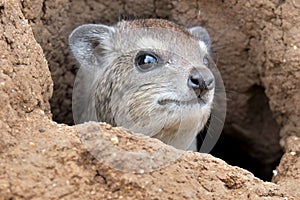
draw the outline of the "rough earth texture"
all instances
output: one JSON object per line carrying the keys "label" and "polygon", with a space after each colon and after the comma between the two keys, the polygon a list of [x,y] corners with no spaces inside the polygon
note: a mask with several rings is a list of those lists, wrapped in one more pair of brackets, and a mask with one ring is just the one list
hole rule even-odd
{"label": "rough earth texture", "polygon": [[285,146],[285,152],[286,152],[282,158],[280,164],[274,172],[273,182],[281,186],[281,188],[299,198],[300,196],[299,185],[300,187],[300,138],[295,136],[290,136],[287,140],[287,142]]}
{"label": "rough earth texture", "polygon": [[[0,199],[140,199],[299,199],[300,173],[299,133],[300,100],[299,89],[299,46],[299,18],[297,1],[253,1],[246,3],[242,1],[152,1],[115,1],[102,3],[90,0],[72,2],[65,0],[48,1],[36,0],[14,0],[6,1],[0,0],[0,99],[1,103],[0,112]],[[245,140],[246,148],[251,147],[251,152],[261,160],[269,157],[276,160],[280,149],[278,143],[280,136],[286,152],[275,172],[274,183],[263,182],[241,168],[231,166],[220,160],[209,155],[189,152],[183,153],[174,163],[152,172],[136,174],[122,172],[105,165],[93,158],[81,143],[75,127],[58,124],[52,121],[49,102],[52,92],[53,85],[47,62],[54,82],[54,95],[51,101],[53,114],[57,121],[72,123],[70,114],[72,86],[76,69],[74,60],[70,54],[67,45],[67,37],[73,28],[82,23],[94,22],[115,23],[123,13],[127,16],[160,17],[167,18],[185,25],[205,25],[211,33],[217,62],[224,79],[228,93],[228,115],[225,133],[234,135]],[[147,151],[159,147],[163,153],[168,147],[154,139],[137,137],[120,128],[112,128],[108,125],[85,124],[86,128],[101,126],[106,133],[119,140],[115,145],[122,147],[134,138],[134,149]]]}
{"label": "rough earth texture", "polygon": [[[109,1],[88,0],[84,1],[54,0],[23,0],[21,9],[32,28],[36,39],[42,47],[49,66],[54,83],[54,93],[50,102],[54,120],[60,123],[73,124],[71,105],[72,89],[76,71],[78,66],[70,53],[67,42],[68,36],[74,28],[81,24],[88,23],[94,23],[115,24],[118,20],[145,17],[165,18],[186,26],[202,25],[206,27],[211,35],[213,42],[214,57],[221,72],[225,83],[228,98],[227,115],[223,136],[234,138],[235,144],[224,144],[234,146],[241,151],[245,151],[249,156],[248,160],[253,160],[258,166],[250,166],[247,162],[243,167],[253,168],[257,175],[262,176],[274,166],[282,154],[282,150],[279,144],[279,139],[291,135],[300,135],[299,121],[300,107],[295,105],[300,103],[299,58],[300,46],[298,38],[300,33],[299,28],[300,18],[299,13],[299,4],[296,0],[289,1],[275,0],[271,1],[257,0],[248,2],[232,0],[226,1],[204,1],[198,0],[186,1],[172,0],[154,1],[138,0],[123,1],[119,0]],[[239,160],[238,156],[232,160]]]}

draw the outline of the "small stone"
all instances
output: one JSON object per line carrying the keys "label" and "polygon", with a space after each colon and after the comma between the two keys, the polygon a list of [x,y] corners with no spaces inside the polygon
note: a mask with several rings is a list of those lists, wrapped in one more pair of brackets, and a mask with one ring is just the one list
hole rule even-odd
{"label": "small stone", "polygon": [[119,143],[118,137],[116,136],[115,136],[110,139],[113,144],[115,145]]}
{"label": "small stone", "polygon": [[130,190],[133,188],[130,186],[129,186],[125,189]]}
{"label": "small stone", "polygon": [[37,146],[36,145],[35,143],[31,142],[28,144],[33,147]]}
{"label": "small stone", "polygon": [[291,155],[294,156],[296,155],[296,152],[290,152]]}
{"label": "small stone", "polygon": [[105,124],[105,129],[107,130],[111,130],[112,128],[113,127],[109,124]]}
{"label": "small stone", "polygon": [[273,170],[273,172],[272,170],[273,176],[277,176],[278,172],[277,170]]}
{"label": "small stone", "polygon": [[39,132],[45,132],[47,130],[45,128],[41,128],[40,127]]}

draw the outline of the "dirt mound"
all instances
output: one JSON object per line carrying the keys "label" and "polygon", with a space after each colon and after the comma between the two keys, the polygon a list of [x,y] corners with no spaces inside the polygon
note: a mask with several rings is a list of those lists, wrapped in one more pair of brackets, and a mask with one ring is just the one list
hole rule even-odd
{"label": "dirt mound", "polygon": [[[300,135],[299,124],[299,63],[299,28],[300,19],[297,13],[298,5],[293,1],[276,3],[256,0],[245,4],[241,1],[216,2],[155,1],[150,3],[145,1],[118,1],[101,3],[94,1],[46,1],[13,0],[0,2],[0,47],[1,51],[0,86],[0,97],[1,101],[0,114],[1,135],[0,140],[0,199],[92,199],[240,199],[266,199],[294,199],[299,198],[300,172],[299,138],[294,135]],[[273,179],[276,184],[261,181],[245,170],[228,165],[223,161],[208,155],[189,152],[183,153],[175,162],[154,171],[136,174],[119,171],[98,161],[84,148],[78,136],[76,127],[58,124],[52,121],[49,102],[52,92],[53,85],[47,63],[48,61],[54,83],[54,96],[51,100],[53,114],[57,121],[71,122],[71,104],[72,84],[76,69],[74,60],[70,54],[67,45],[67,37],[73,28],[82,23],[95,22],[112,23],[117,21],[121,13],[128,16],[139,10],[143,10],[142,16],[164,17],[186,25],[206,25],[214,39],[215,56],[225,81],[229,96],[228,116],[225,134],[237,137],[251,148],[249,153],[262,162],[269,155],[271,163],[280,156],[279,137],[280,131],[285,153]],[[119,140],[113,144],[121,147],[133,138],[136,142],[132,146],[137,150],[159,149],[177,154],[178,150],[171,150],[158,140],[135,136],[120,128],[111,128],[106,124],[84,124],[87,131],[99,126],[109,135]],[[166,161],[172,158],[165,156]]]}

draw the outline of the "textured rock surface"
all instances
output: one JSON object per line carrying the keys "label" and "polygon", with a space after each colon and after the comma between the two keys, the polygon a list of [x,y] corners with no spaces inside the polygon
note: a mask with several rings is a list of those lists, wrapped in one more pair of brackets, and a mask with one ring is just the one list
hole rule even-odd
{"label": "textured rock surface", "polygon": [[84,23],[97,23],[114,24],[121,18],[129,19],[139,17],[158,17],[165,18],[186,26],[203,25],[208,29],[213,40],[214,56],[225,83],[228,97],[228,102],[226,123],[223,135],[233,137],[237,142],[231,145],[241,149],[249,154],[249,159],[258,164],[261,171],[253,169],[260,175],[271,168],[281,156],[281,149],[278,140],[289,135],[299,135],[300,131],[298,116],[300,115],[299,100],[300,93],[299,70],[299,57],[300,45],[298,40],[300,32],[298,25],[300,21],[298,13],[299,6],[297,1],[283,1],[279,0],[269,1],[257,0],[245,3],[244,1],[204,1],[196,0],[188,1],[168,0],[158,1],[115,1],[101,2],[94,0],[78,1],[58,0],[52,1],[44,0],[23,0],[22,9],[24,15],[29,21],[32,27],[36,38],[44,50],[54,82],[54,94],[51,102],[54,121],[73,124],[71,106],[72,88],[77,65],[70,53],[67,43],[68,36],[75,27]]}
{"label": "textured rock surface", "polygon": [[[121,172],[102,164],[91,156],[81,143],[75,127],[57,124],[51,120],[49,101],[53,86],[48,67],[41,48],[34,38],[42,45],[50,66],[54,80],[64,87],[56,90],[66,92],[54,98],[57,105],[70,105],[61,99],[70,101],[72,73],[74,62],[67,53],[66,38],[72,28],[88,19],[92,22],[99,21],[101,15],[104,22],[118,20],[111,17],[112,12],[118,15],[117,5],[129,14],[146,3],[135,4],[132,0],[127,4],[118,1],[102,4],[90,2],[71,4],[67,1],[27,1],[11,0],[9,1],[0,1],[0,46],[1,51],[0,70],[0,162],[0,199],[121,199],[247,199],[299,199],[299,139],[290,136],[284,144],[286,153],[277,169],[278,173],[273,180],[276,184],[261,181],[248,172],[240,168],[231,166],[209,155],[187,152],[181,155],[174,163],[149,173],[137,174]],[[297,116],[299,116],[298,98],[296,89],[299,83],[293,77],[299,72],[297,43],[293,41],[300,32],[293,25],[299,22],[292,13],[298,4],[286,3],[280,5],[275,2],[262,3],[256,1],[245,10],[239,10],[245,5],[230,2],[222,4],[200,3],[189,4],[173,1],[164,5],[162,0],[143,9],[146,15],[153,15],[171,18],[183,24],[187,18],[189,24],[205,23],[214,33],[213,19],[209,18],[209,14],[223,15],[225,11],[231,18],[217,18],[223,26],[233,23],[228,19],[245,20],[238,28],[234,29],[236,34],[225,33],[226,38],[234,37],[231,40],[216,39],[216,47],[220,40],[226,42],[231,41],[234,51],[225,45],[221,51],[229,54],[219,54],[219,61],[227,86],[237,94],[236,99],[229,104],[229,108],[241,103],[236,111],[243,113],[241,109],[250,109],[243,99],[251,99],[256,92],[252,93],[247,90],[257,84],[265,87],[272,112],[282,129],[282,135],[299,134]],[[106,125],[85,124],[87,129],[100,126],[110,135],[119,138],[118,146],[134,140],[133,149],[149,150],[158,148],[163,151],[169,148],[157,140],[133,136],[124,130]],[[247,133],[241,127],[249,122],[240,119],[248,119],[247,115],[229,114],[229,131],[235,126],[238,133]],[[239,18],[233,16],[240,11],[240,16],[248,14],[258,15],[265,14],[257,17],[257,25],[262,24],[261,31],[251,32],[254,18]],[[271,122],[262,121],[262,126],[258,126],[258,130],[269,130]],[[203,9],[204,17],[199,19],[197,15],[200,4]],[[242,79],[243,84],[232,83],[230,77]],[[256,12],[250,9],[262,9],[268,8],[270,12]],[[254,35],[249,43],[244,43],[249,33]],[[283,38],[277,34],[281,29],[285,23]],[[63,106],[54,107],[53,110],[58,113]],[[95,14],[88,17],[86,10]],[[34,37],[29,23],[36,33]],[[247,52],[241,51],[245,47],[249,48]],[[281,60],[279,55],[284,55],[285,60]],[[234,9],[235,13],[227,12]],[[68,63],[67,70],[63,68]],[[256,81],[251,80],[257,76]],[[242,69],[240,63],[244,63]],[[284,86],[284,92],[280,90]]]}
{"label": "textured rock surface", "polygon": [[[6,146],[13,145],[14,141],[6,143],[19,134],[24,134],[21,123],[22,119],[25,120],[26,116],[38,109],[50,116],[50,109],[49,100],[52,94],[53,85],[46,59],[44,58],[42,49],[36,42],[27,20],[20,11],[18,2],[11,1],[13,2],[0,1],[1,22],[0,31],[0,47],[1,51],[0,70],[0,91],[1,111],[0,115],[1,123],[1,131],[4,131],[0,139],[1,152],[4,152]],[[10,134],[4,134],[7,130]]]}
{"label": "textured rock surface", "polygon": [[[19,135],[15,146],[0,154],[1,162],[0,172],[1,176],[0,189],[0,196],[5,199],[16,198],[27,199],[31,198],[50,199],[57,199],[61,198],[70,199],[166,199],[247,199],[281,199],[285,197],[293,199],[290,195],[284,192],[276,185],[272,183],[265,183],[255,177],[250,173],[242,169],[230,166],[224,162],[209,155],[189,152],[184,153],[176,162],[164,168],[148,173],[139,174],[125,173],[110,168],[100,163],[91,156],[81,144],[74,127],[63,126],[52,123],[39,114],[27,120],[31,126],[23,126],[24,129],[30,131],[30,134]],[[113,137],[118,136],[120,143],[126,143],[132,136],[118,128],[112,129],[106,125],[101,126]],[[152,147],[167,148],[164,144],[157,140],[148,138],[144,140],[140,138],[133,146],[138,149],[146,142],[153,143],[142,149],[147,149]],[[39,127],[42,132],[33,127]],[[87,124],[86,127],[93,126],[97,126]]]}
{"label": "textured rock surface", "polygon": [[295,197],[300,198],[300,193],[299,189],[300,183],[300,138],[298,137],[292,136],[287,139],[287,143],[285,147],[285,153],[281,160],[281,161],[275,172],[276,176],[274,176],[272,181],[277,184],[281,186],[282,189],[294,195]]}

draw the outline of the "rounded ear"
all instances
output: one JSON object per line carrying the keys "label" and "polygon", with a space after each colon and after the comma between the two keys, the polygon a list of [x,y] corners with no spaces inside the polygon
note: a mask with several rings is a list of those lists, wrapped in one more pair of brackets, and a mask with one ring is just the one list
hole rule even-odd
{"label": "rounded ear", "polygon": [[69,44],[72,52],[75,57],[82,67],[89,68],[93,68],[99,66],[99,59],[104,55],[106,51],[112,50],[112,38],[115,28],[99,24],[85,24],[87,25],[82,25],[78,27],[70,34],[69,39]]}
{"label": "rounded ear", "polygon": [[205,44],[209,53],[211,52],[211,42],[210,37],[206,29],[200,26],[194,26],[196,27],[192,27],[188,29],[189,32],[201,41],[203,41]]}

